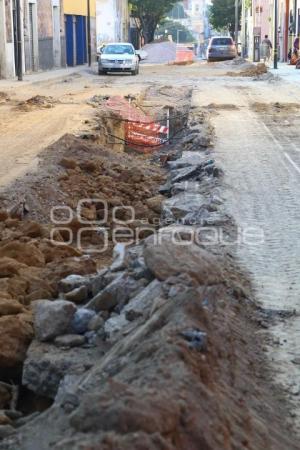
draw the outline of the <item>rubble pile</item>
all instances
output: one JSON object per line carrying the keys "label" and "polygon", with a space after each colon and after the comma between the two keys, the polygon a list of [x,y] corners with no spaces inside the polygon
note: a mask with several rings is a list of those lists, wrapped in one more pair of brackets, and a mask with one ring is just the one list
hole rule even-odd
{"label": "rubble pile", "polygon": [[257,77],[267,73],[268,71],[268,67],[263,63],[254,64],[248,63],[247,67],[240,67],[241,70],[237,71],[231,71],[226,73],[227,76],[236,77]]}
{"label": "rubble pile", "polygon": [[40,95],[36,95],[36,96],[30,98],[24,101],[19,102],[17,106],[16,107],[18,110],[26,112],[31,111],[36,109],[53,108],[56,103],[59,101],[50,96],[49,97]]}
{"label": "rubble pile", "polygon": [[[280,407],[265,391],[265,365],[261,364],[262,353],[255,321],[255,307],[251,301],[248,282],[237,270],[228,249],[213,241],[208,245],[204,231],[209,226],[217,230],[221,223],[228,232],[233,225],[224,211],[219,189],[221,172],[204,143],[211,144],[211,128],[206,126],[206,136],[198,122],[203,122],[202,112],[192,111],[189,131],[180,144],[163,155],[169,177],[154,197],[155,189],[143,198],[144,205],[160,217],[159,230],[135,243],[119,243],[115,246],[112,262],[93,273],[79,275],[75,272],[62,277],[57,284],[56,299],[45,298],[35,301],[32,306],[35,337],[28,350],[23,370],[22,384],[33,393],[50,399],[54,403],[45,413],[13,419],[5,409],[0,427],[0,450],[31,450],[42,443],[42,448],[58,450],[135,449],[141,448],[174,450],[179,448],[217,450],[227,448],[249,449],[296,448],[292,442],[286,442],[281,433],[283,424]],[[103,189],[111,184],[116,195],[126,194],[125,199],[140,200],[124,189],[124,183],[135,176],[135,171],[121,170],[111,154],[111,164],[93,160],[93,151],[88,160],[95,164],[84,178],[85,170],[69,148],[68,160],[60,164],[65,170],[60,175],[64,192],[68,192],[68,183],[71,178],[76,202],[76,179],[83,189],[96,190],[95,179]],[[143,191],[146,178],[134,180],[134,189]],[[106,184],[98,172],[100,167],[106,171]],[[261,410],[261,397],[266,399],[267,409]],[[272,424],[266,414],[269,410],[274,411]],[[252,381],[258,375],[261,381],[260,386]],[[144,173],[150,170],[146,164]]]}
{"label": "rubble pile", "polygon": [[[296,445],[285,437],[281,407],[276,396],[270,397],[257,317],[248,281],[235,265],[230,247],[222,244],[218,234],[221,228],[223,238],[235,232],[235,226],[226,214],[221,195],[222,171],[216,164],[211,151],[213,130],[203,112],[192,107],[187,126],[177,144],[164,147],[152,159],[105,149],[95,140],[66,135],[43,153],[37,173],[26,180],[15,182],[14,197],[2,195],[0,258],[1,311],[0,326],[7,327],[1,336],[4,351],[10,349],[10,361],[0,354],[0,369],[22,367],[20,387],[35,398],[46,400],[47,410],[25,414],[18,393],[8,375],[0,384],[0,450],[73,450],[192,449],[222,450],[229,448],[256,450],[282,448],[297,449]],[[76,247],[79,230],[85,227],[81,220],[86,220],[86,229],[99,220],[107,231],[109,243],[107,252],[90,255],[90,250],[102,244],[101,235],[87,232],[82,251]],[[49,216],[53,207],[59,224],[64,222],[66,210],[72,215],[66,226],[74,238],[70,243],[64,224],[51,234],[52,226]],[[116,244],[112,237],[118,221],[122,224],[123,236]],[[134,240],[126,238],[126,231],[134,231]],[[167,97],[172,93],[171,87],[162,87]],[[162,107],[158,100],[151,103],[157,108]],[[83,201],[78,220],[78,204]],[[108,206],[107,214],[99,204]],[[262,397],[266,406],[262,411]]]}

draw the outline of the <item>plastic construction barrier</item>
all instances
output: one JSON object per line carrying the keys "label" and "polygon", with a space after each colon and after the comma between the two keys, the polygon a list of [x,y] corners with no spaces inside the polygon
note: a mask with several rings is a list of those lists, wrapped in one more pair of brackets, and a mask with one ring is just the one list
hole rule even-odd
{"label": "plastic construction barrier", "polygon": [[176,62],[192,62],[194,59],[194,53],[193,51],[186,48],[182,48],[178,47],[176,51]]}
{"label": "plastic construction barrier", "polygon": [[119,115],[125,123],[125,140],[127,145],[133,147],[138,151],[142,153],[147,153],[152,152],[164,144],[169,134],[169,130],[167,126],[161,123],[162,121],[150,116],[146,114],[125,98],[120,96],[114,96],[107,100],[106,104],[106,108],[113,111]]}

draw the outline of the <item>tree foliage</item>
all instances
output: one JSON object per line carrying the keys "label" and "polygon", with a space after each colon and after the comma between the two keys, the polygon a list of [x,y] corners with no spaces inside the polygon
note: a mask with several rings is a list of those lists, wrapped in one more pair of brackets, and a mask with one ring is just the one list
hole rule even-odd
{"label": "tree foliage", "polygon": [[132,13],[138,20],[141,32],[145,39],[145,43],[152,42],[154,39],[154,35],[158,24],[164,19],[167,14],[172,8],[176,2],[176,0],[130,0],[132,7]]}
{"label": "tree foliage", "polygon": [[194,37],[188,29],[180,23],[175,21],[169,20],[165,20],[167,21],[162,22],[157,31],[158,34],[164,34],[166,29],[168,31],[167,35],[172,35],[173,41],[176,42],[177,40],[177,31],[179,30],[178,36],[179,38],[179,42],[183,43],[195,41]]}
{"label": "tree foliage", "polygon": [[[226,29],[233,35],[235,27],[235,0],[212,0],[212,3],[210,7],[210,12],[209,14],[210,18],[210,22],[212,26],[215,30],[219,30]],[[239,19],[240,21],[241,8],[239,8]]]}

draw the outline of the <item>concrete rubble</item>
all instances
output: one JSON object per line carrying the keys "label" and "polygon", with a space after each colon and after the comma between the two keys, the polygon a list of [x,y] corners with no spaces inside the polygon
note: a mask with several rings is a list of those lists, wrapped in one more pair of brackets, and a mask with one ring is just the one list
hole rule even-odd
{"label": "concrete rubble", "polygon": [[[104,267],[82,273],[62,273],[51,298],[33,301],[33,325],[34,337],[27,351],[22,373],[22,385],[37,395],[51,399],[52,406],[18,427],[16,423],[0,425],[0,450],[34,450],[127,449],[193,449],[222,450],[229,448],[256,450],[272,449],[280,436],[280,428],[269,433],[267,416],[259,410],[258,398],[264,395],[271,410],[277,402],[266,395],[265,384],[253,387],[254,370],[259,370],[262,351],[255,336],[251,347],[247,344],[249,335],[256,333],[255,320],[245,329],[250,313],[255,314],[247,279],[239,274],[229,253],[216,242],[206,248],[200,235],[195,240],[196,225],[207,223],[212,225],[225,224],[228,234],[234,226],[224,211],[219,189],[221,171],[205,146],[201,126],[182,142],[183,151],[176,148],[173,159],[168,162],[167,182],[156,192],[151,192],[144,203],[161,222],[155,233],[131,245],[118,244],[114,247],[113,259]],[[21,263],[27,264],[30,257],[35,267],[46,265],[45,255],[40,251],[31,252],[28,248]],[[192,111],[190,121],[191,128],[203,118],[201,112]],[[7,247],[3,249],[3,257],[11,257],[12,253]],[[281,418],[275,407],[274,423],[280,423]],[[258,368],[249,365],[248,361],[258,361]],[[246,395],[241,398],[239,393],[242,384]],[[138,173],[137,186],[144,176]],[[138,204],[141,211],[145,208],[144,204]],[[15,266],[11,271],[23,269]],[[126,178],[132,174],[128,169]]]}

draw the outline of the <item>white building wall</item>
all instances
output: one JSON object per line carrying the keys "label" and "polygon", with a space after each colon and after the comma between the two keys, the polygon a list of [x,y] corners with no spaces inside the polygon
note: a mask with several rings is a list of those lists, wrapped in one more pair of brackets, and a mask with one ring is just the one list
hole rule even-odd
{"label": "white building wall", "polygon": [[124,41],[128,41],[129,19],[129,15],[128,0],[97,0],[96,9],[97,42],[97,46],[102,43]]}

